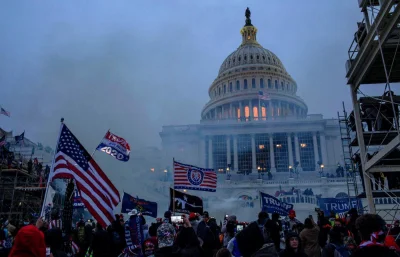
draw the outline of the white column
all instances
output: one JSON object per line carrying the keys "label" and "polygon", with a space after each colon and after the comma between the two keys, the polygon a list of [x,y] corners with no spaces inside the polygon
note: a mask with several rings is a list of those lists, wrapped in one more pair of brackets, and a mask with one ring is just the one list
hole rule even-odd
{"label": "white column", "polygon": [[315,161],[315,171],[318,171],[319,170],[319,166],[318,163],[320,160],[318,148],[318,143],[316,135],[316,132],[314,132],[313,135],[313,145]]}
{"label": "white column", "polygon": [[252,100],[249,100],[249,115],[250,113],[249,118],[252,122],[254,120],[253,109],[252,111],[253,107],[252,104]]}
{"label": "white column", "polygon": [[222,120],[226,118],[225,117],[224,115],[225,115],[224,111],[224,107],[225,106],[221,105],[221,118]]}
{"label": "white column", "polygon": [[298,171],[301,171],[302,169],[301,165],[300,152],[300,147],[297,133],[296,132],[294,136],[295,142],[295,151],[296,161],[300,162],[299,163],[298,167],[297,168]]}
{"label": "white column", "polygon": [[227,146],[227,164],[230,165],[231,163],[231,154],[230,139],[230,135],[228,135],[227,138],[226,142]]}
{"label": "white column", "polygon": [[214,168],[213,163],[213,151],[212,142],[212,138],[213,137],[209,136],[208,151],[208,168]]}
{"label": "white column", "polygon": [[259,99],[258,114],[258,120],[263,120],[262,113],[262,103],[264,103],[260,100]]}
{"label": "white column", "polygon": [[239,101],[240,116],[239,118],[241,121],[244,116],[244,112],[243,108],[242,103],[243,102]]}
{"label": "white column", "polygon": [[237,140],[237,136],[235,135],[233,136],[233,140],[234,156],[234,171],[238,171],[238,151]]}
{"label": "white column", "polygon": [[257,172],[256,159],[256,152],[255,139],[255,135],[253,134],[251,134],[251,138],[252,154],[252,172],[255,173]]}
{"label": "white column", "polygon": [[268,107],[269,111],[268,109],[269,113],[269,118],[272,119],[274,115],[273,114],[273,109],[272,100],[270,100],[268,101],[268,105],[269,109]]}
{"label": "white column", "polygon": [[270,169],[271,173],[274,172],[276,172],[275,164],[274,147],[273,138],[273,134],[269,134],[269,138],[270,154],[270,167],[271,167]]}
{"label": "white column", "polygon": [[233,107],[232,103],[230,103],[229,115],[229,119],[232,119],[236,116],[234,114]]}
{"label": "white column", "polygon": [[328,164],[327,150],[326,143],[325,134],[322,132],[320,132],[320,139],[321,149],[322,159],[322,163],[324,164],[325,168]]}
{"label": "white column", "polygon": [[205,155],[206,157],[206,146],[205,148],[206,144],[205,139],[203,136],[201,139],[200,137],[200,162],[199,166],[202,167],[207,167],[207,165],[205,161],[206,160]]}
{"label": "white column", "polygon": [[282,106],[281,101],[278,101],[279,116],[280,118],[282,115]]}
{"label": "white column", "polygon": [[288,134],[287,139],[288,146],[289,160],[289,165],[293,166],[294,162],[293,164],[293,156],[292,145],[291,138],[290,134]]}

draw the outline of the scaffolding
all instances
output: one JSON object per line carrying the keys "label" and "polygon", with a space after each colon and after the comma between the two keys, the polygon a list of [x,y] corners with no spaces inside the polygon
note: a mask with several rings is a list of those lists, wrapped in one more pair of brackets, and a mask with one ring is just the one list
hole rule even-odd
{"label": "scaffolding", "polygon": [[38,176],[30,174],[22,168],[10,168],[4,165],[0,165],[0,217],[6,217],[13,220],[18,221],[30,218],[34,214],[39,214],[42,206],[45,188],[45,182],[42,184]]}
{"label": "scaffolding", "polygon": [[[346,181],[348,193],[349,201],[350,205],[352,198],[357,198],[359,194],[358,188],[357,172],[358,170],[353,161],[353,153],[351,143],[351,131],[350,118],[346,112],[344,102],[343,104],[343,112],[342,116],[339,111],[338,114],[339,127],[340,131],[343,155],[344,166],[344,170],[346,174]],[[360,204],[360,201],[357,201],[357,209],[360,214],[362,210],[362,204]]]}
{"label": "scaffolding", "polygon": [[[400,134],[398,116],[398,106],[400,102],[400,97],[394,95],[391,84],[400,82],[400,35],[400,6],[397,0],[357,0],[364,16],[364,21],[357,23],[358,29],[348,52],[349,58],[346,63],[346,75],[350,88],[354,114],[354,123],[356,130],[357,138],[351,142],[351,146],[359,146],[360,158],[360,168],[362,172],[369,213],[377,213],[374,197],[378,197],[377,192],[373,192],[370,181],[375,183],[374,174],[400,172],[399,162],[392,158],[398,154],[398,147],[400,143]],[[367,84],[372,85],[376,88],[382,88],[382,95],[376,96],[366,95],[362,90],[361,86]],[[382,186],[384,195],[393,199],[396,207],[399,203],[396,192],[386,186]],[[367,123],[369,131],[365,131],[362,122]],[[382,125],[390,123],[390,127]],[[369,154],[374,150],[373,157]],[[357,94],[363,96],[359,98]],[[387,158],[391,156],[391,160]]]}

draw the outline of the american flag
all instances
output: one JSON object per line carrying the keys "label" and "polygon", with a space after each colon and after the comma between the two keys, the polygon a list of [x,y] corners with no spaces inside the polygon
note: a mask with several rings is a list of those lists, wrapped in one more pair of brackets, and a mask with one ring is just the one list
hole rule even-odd
{"label": "american flag", "polygon": [[181,163],[174,161],[174,189],[183,189],[194,190],[215,192],[217,185],[217,176],[213,169],[206,169],[186,164]]}
{"label": "american flag", "polygon": [[264,100],[270,100],[269,94],[262,91],[259,91],[259,95],[258,93],[259,99]]}
{"label": "american flag", "polygon": [[58,179],[74,179],[80,194],[83,203],[93,217],[104,227],[109,226],[114,219],[114,210],[120,201],[120,196],[118,191],[95,161],[68,128],[64,123],[62,125],[54,161],[54,169],[51,180]]}
{"label": "american flag", "polygon": [[0,107],[0,114],[2,114],[6,116],[10,117],[10,112],[6,111],[4,108]]}

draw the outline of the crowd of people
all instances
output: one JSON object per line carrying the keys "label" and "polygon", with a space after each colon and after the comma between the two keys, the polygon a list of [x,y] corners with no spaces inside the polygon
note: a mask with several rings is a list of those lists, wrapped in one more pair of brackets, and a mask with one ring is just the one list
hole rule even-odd
{"label": "crowd of people", "polygon": [[378,256],[391,257],[399,256],[400,249],[397,244],[396,240],[400,230],[399,221],[395,221],[393,227],[388,228],[385,222],[379,215],[367,214],[359,216],[356,210],[351,209],[345,219],[340,219],[333,212],[330,217],[325,217],[324,212],[318,211],[318,218],[315,222],[311,215],[302,222],[297,219],[295,211],[291,210],[286,218],[281,218],[279,214],[274,213],[270,216],[265,212],[260,212],[256,220],[249,223],[239,223],[235,215],[226,215],[224,222],[217,225],[216,219],[210,216],[208,212],[204,212],[202,216],[193,212],[189,215],[175,216],[169,211],[164,213],[164,218],[158,218],[155,223],[147,224],[145,217],[135,209],[130,212],[126,221],[122,215],[116,215],[116,219],[113,224],[104,229],[99,223],[79,221],[67,241],[61,229],[62,225],[58,215],[52,215],[52,220],[48,223],[39,218],[35,224],[24,224],[19,229],[5,221],[2,226],[0,241],[0,256],[21,257],[29,256],[38,257],[63,257],[67,256],[88,257],[115,257],[119,256],[156,257],[262,257],[367,257]]}

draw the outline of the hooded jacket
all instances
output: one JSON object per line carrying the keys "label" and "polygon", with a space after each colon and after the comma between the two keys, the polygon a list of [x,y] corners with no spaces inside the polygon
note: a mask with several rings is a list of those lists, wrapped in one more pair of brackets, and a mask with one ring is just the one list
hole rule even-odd
{"label": "hooded jacket", "polygon": [[42,257],[46,256],[46,246],[45,242],[44,235],[36,226],[32,225],[28,225],[20,229],[16,236],[14,241],[14,245],[9,255],[11,257]]}

